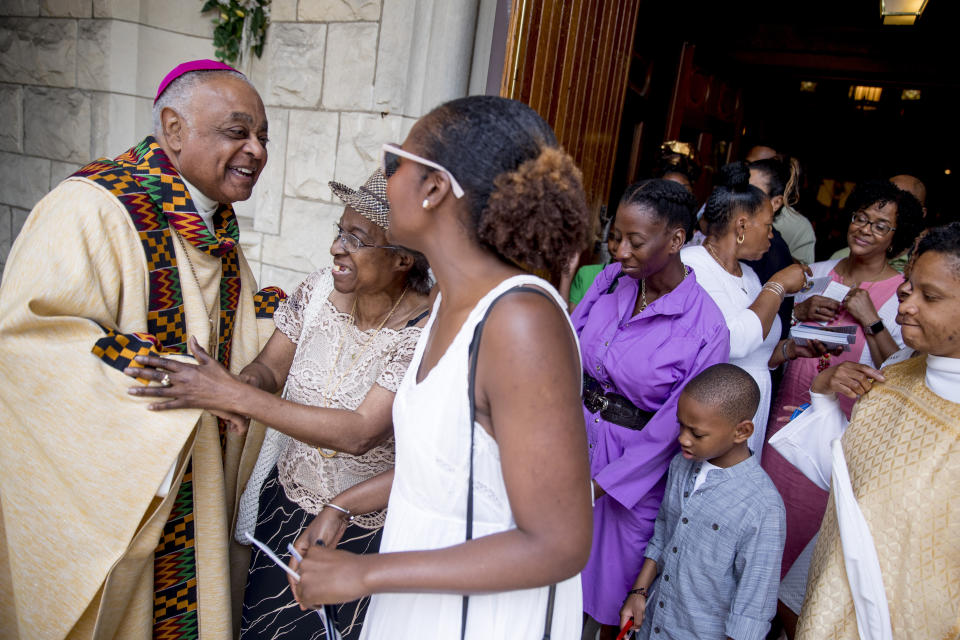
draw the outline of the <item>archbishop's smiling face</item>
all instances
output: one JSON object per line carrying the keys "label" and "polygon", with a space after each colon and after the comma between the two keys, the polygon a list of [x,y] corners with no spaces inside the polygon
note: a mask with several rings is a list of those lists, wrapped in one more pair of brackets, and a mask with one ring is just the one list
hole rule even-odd
{"label": "archbishop's smiling face", "polygon": [[193,91],[173,135],[167,134],[168,142],[175,152],[174,164],[183,177],[207,196],[222,203],[230,203],[248,199],[267,160],[267,119],[262,101],[254,88],[238,77],[217,73],[200,83]]}

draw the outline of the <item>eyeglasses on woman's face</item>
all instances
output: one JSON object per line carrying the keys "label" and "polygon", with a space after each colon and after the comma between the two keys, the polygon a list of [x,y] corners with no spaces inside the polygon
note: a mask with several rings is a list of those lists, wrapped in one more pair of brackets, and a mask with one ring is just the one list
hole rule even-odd
{"label": "eyeglasses on woman's face", "polygon": [[436,163],[404,150],[398,146],[390,143],[386,143],[382,145],[381,159],[381,168],[387,180],[397,171],[399,164],[399,159],[404,158],[412,161],[445,174],[450,181],[452,191],[455,197],[459,199],[464,196],[464,191],[458,182],[454,177],[449,170]]}
{"label": "eyeglasses on woman's face", "polygon": [[869,217],[862,212],[853,213],[851,220],[851,226],[862,227],[867,226],[872,233],[878,237],[883,237],[888,233],[897,229],[885,221],[880,220],[876,221],[871,221]]}
{"label": "eyeglasses on woman's face", "polygon": [[358,252],[360,249],[371,248],[397,250],[400,248],[393,245],[378,245],[365,243],[357,236],[344,230],[339,223],[334,223],[337,230],[336,241],[339,241],[346,252],[351,254]]}

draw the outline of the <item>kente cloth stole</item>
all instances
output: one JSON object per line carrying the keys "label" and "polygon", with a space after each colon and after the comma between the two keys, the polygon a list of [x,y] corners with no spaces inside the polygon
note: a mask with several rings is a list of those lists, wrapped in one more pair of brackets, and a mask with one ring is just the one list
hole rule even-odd
{"label": "kente cloth stole", "polygon": [[280,288],[275,286],[270,286],[262,289],[255,294],[254,299],[255,314],[258,319],[271,319],[279,303],[287,298],[287,294]]}
{"label": "kente cloth stole", "polygon": [[150,283],[150,297],[146,332],[156,337],[163,351],[186,354],[186,330],[181,286],[171,227],[186,241],[207,254],[221,259],[223,272],[220,283],[220,327],[216,357],[225,366],[229,365],[230,348],[240,290],[239,267],[237,253],[239,242],[238,226],[231,205],[221,204],[213,218],[215,233],[211,233],[198,213],[186,187],[153,137],[148,137],[139,144],[113,160],[103,158],[88,164],[73,175],[98,183],[117,197],[129,212],[140,237],[147,261]]}
{"label": "kente cloth stole", "polygon": [[[213,218],[215,233],[211,233],[198,213],[183,182],[154,138],[149,137],[114,160],[103,158],[89,164],[74,174],[103,186],[121,202],[130,214],[145,252],[150,284],[146,333],[122,334],[103,326],[105,337],[97,341],[92,351],[109,365],[122,370],[138,354],[187,353],[187,335],[180,277],[171,227],[186,241],[207,254],[221,259],[222,269],[219,293],[219,332],[216,359],[228,368],[241,286],[237,248],[239,244],[238,226],[231,206],[221,204]],[[192,461],[189,461],[154,557],[154,620],[153,637],[174,640],[199,638],[192,475]],[[225,450],[226,423],[219,422],[221,451]]]}

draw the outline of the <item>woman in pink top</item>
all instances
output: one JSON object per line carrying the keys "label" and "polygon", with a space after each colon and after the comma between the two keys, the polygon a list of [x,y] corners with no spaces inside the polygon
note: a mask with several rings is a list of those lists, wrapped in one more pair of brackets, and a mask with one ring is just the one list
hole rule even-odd
{"label": "woman in pink top", "polygon": [[[859,186],[849,197],[847,210],[852,212],[847,237],[850,254],[847,258],[811,264],[814,278],[826,276],[850,288],[842,303],[822,296],[798,297],[793,313],[799,322],[824,323],[828,326],[856,326],[856,341],[849,350],[837,355],[826,354],[819,358],[801,358],[788,363],[768,429],[768,438],[776,433],[797,406],[810,401],[809,389],[813,380],[820,371],[845,361],[860,362],[876,368],[903,346],[899,325],[895,321],[897,308],[896,289],[903,281],[902,276],[886,263],[890,256],[897,255],[913,242],[922,227],[922,210],[917,200],[888,181],[868,181]],[[765,446],[761,463],[780,491],[787,511],[787,532],[782,569],[783,575],[819,528],[829,494],[816,487],[771,447]],[[855,401],[841,397],[841,405],[848,418]]]}

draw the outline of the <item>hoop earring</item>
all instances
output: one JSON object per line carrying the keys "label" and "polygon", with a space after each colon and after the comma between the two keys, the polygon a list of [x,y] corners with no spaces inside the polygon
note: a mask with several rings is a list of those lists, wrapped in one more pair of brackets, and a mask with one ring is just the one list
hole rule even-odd
{"label": "hoop earring", "polygon": [[736,240],[738,245],[742,244],[744,242],[745,238],[744,234],[742,232],[737,238]]}
{"label": "hoop earring", "polygon": [[429,199],[425,198],[422,203],[422,205],[421,205],[423,209],[429,209],[430,205]]}

